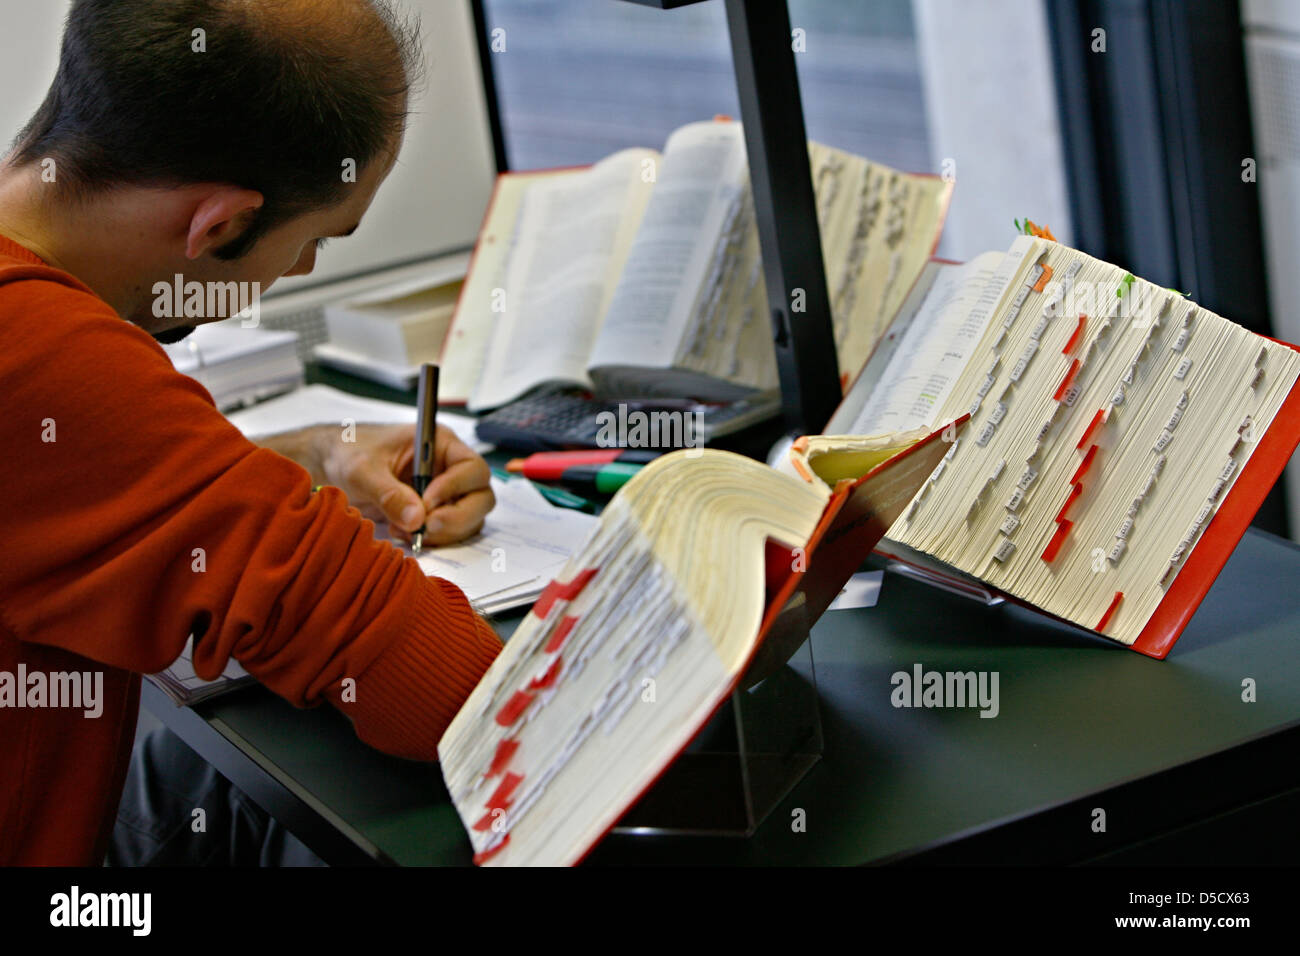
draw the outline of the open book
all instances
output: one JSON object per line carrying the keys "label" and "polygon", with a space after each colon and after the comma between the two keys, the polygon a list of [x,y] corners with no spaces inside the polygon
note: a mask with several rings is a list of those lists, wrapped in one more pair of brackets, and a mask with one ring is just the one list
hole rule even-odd
{"label": "open book", "polygon": [[[662,153],[649,149],[625,149],[587,168],[503,174],[498,178],[442,355],[444,402],[464,401],[475,411],[497,407],[544,383],[576,384],[612,397],[653,395],[725,401],[777,386],[776,370],[742,128],[732,121],[690,123],[671,134]],[[936,246],[952,185],[937,177],[905,174],[820,144],[808,144],[842,381],[856,375]]]}
{"label": "open book", "polygon": [[[938,432],[884,437],[857,443],[852,453],[860,475],[832,486],[799,480],[732,453],[711,450],[671,452],[646,467],[613,498],[586,545],[544,591],[457,715],[438,746],[447,788],[474,844],[476,863],[558,865],[578,862],[681,753],[748,671],[782,664],[950,447]],[[955,438],[967,422],[963,417],[948,433]]]}
{"label": "open book", "polygon": [[936,426],[962,413],[973,416],[969,435],[957,442],[876,550],[954,577],[977,580],[1019,601],[1159,658],[1168,653],[1300,441],[1300,355],[1295,348],[1254,334],[1184,298],[1056,242],[1024,235],[1005,254],[987,253],[964,265],[930,263],[891,328],[827,427],[827,435],[799,440],[789,465],[811,481],[841,478],[846,460],[838,433],[856,435]]}

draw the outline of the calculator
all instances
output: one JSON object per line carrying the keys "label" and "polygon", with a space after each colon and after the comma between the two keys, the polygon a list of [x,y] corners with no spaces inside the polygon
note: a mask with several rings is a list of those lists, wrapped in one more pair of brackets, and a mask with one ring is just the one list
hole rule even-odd
{"label": "calculator", "polygon": [[[709,403],[686,400],[647,398],[619,401],[597,398],[584,389],[543,387],[478,419],[476,431],[479,440],[507,449],[522,452],[605,447],[644,447],[668,449],[706,445],[723,436],[731,435],[779,417],[782,409],[779,390],[763,391],[731,402]],[[681,418],[662,416],[665,411]],[[642,426],[639,436],[636,427],[639,420]]]}

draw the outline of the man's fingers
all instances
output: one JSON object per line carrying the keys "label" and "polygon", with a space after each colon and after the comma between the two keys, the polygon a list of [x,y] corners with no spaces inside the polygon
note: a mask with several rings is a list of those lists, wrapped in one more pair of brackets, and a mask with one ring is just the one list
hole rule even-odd
{"label": "man's fingers", "polygon": [[477,533],[482,528],[485,518],[495,503],[495,497],[490,488],[483,488],[465,495],[450,503],[437,507],[429,516],[425,524],[425,541],[431,544],[438,545],[461,541]]}
{"label": "man's fingers", "polygon": [[368,503],[378,508],[392,526],[408,531],[419,529],[427,518],[427,510],[420,497],[411,486],[401,481],[388,469],[380,463],[368,459],[359,462],[349,477],[353,491],[361,501],[357,504]]}
{"label": "man's fingers", "polygon": [[474,455],[470,458],[452,464],[434,478],[424,492],[423,499],[427,508],[431,511],[442,504],[449,503],[469,494],[486,489],[490,489],[490,468],[481,457]]}

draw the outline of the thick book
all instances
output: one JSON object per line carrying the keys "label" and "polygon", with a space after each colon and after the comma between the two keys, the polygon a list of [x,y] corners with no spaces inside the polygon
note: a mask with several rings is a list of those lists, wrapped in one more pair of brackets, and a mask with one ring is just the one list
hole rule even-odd
{"label": "thick book", "polygon": [[448,791],[473,843],[476,863],[496,865],[562,865],[578,863],[678,757],[747,674],[754,678],[783,663],[943,457],[967,424],[965,417],[939,431],[859,439],[846,443],[844,466],[858,473],[832,483],[808,483],[736,454],[711,450],[679,451],[659,458],[623,487],[603,512],[593,535],[540,597],[456,716],[438,747]]}
{"label": "thick book", "polygon": [[[589,167],[506,173],[498,178],[442,352],[444,400],[478,411],[500,406],[543,384],[579,385],[608,397],[661,396],[730,401],[777,386],[777,377],[743,133],[737,122],[718,120],[685,125],[671,134],[662,150],[624,149]],[[935,249],[953,184],[936,176],[906,174],[821,144],[808,144],[842,384],[853,379]],[[787,304],[797,314],[802,303]]]}
{"label": "thick book", "polygon": [[1051,240],[1023,235],[1006,254],[987,253],[963,265],[934,261],[924,270],[896,319],[821,436],[801,440],[791,451],[788,469],[804,476],[833,477],[843,434],[863,434],[936,425],[960,413],[972,415],[970,433],[955,444],[876,548],[879,552],[918,567],[958,588],[990,590],[1155,657],[1166,657],[1300,441],[1300,356],[1296,347],[1256,335],[1184,297]]}

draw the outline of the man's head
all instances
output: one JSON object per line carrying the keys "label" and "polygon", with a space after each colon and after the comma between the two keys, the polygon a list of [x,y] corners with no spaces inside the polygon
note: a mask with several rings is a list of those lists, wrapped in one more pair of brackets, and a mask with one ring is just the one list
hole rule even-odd
{"label": "man's head", "polygon": [[[21,214],[0,188],[0,231],[39,232],[35,244],[91,285],[127,317],[154,332],[188,322],[156,319],[147,301],[152,284],[182,273],[187,281],[260,281],[263,290],[281,276],[311,272],[318,240],[353,230],[397,157],[419,57],[418,36],[380,0],[74,0],[65,30],[58,72],[42,105],[16,141],[2,173],[24,177],[42,215]],[[117,256],[116,270],[131,282],[94,281],[105,250]]]}

